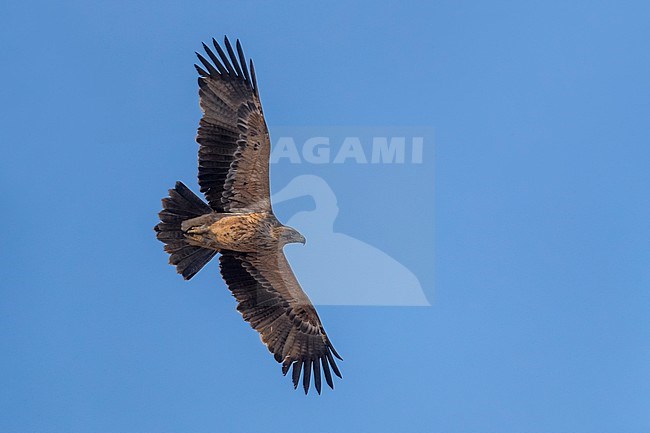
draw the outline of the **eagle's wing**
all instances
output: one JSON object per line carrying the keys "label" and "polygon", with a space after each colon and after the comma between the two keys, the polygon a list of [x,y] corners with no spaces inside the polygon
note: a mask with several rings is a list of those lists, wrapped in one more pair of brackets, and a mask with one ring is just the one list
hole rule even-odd
{"label": "eagle's wing", "polygon": [[238,303],[237,309],[251,326],[260,333],[261,339],[278,362],[282,362],[282,371],[285,376],[291,366],[293,385],[297,388],[302,370],[304,391],[308,392],[312,370],[317,393],[321,392],[321,367],[327,383],[333,389],[333,383],[330,368],[337,376],[342,377],[333,357],[341,359],[333,347],[324,330],[317,313],[306,294],[302,290],[281,249],[262,253],[241,253],[223,250],[220,258],[221,272],[223,277]]}
{"label": "eagle's wing", "polygon": [[203,114],[198,130],[197,141],[199,145],[199,167],[198,182],[211,208],[218,212],[251,211],[270,211],[269,184],[269,171],[270,141],[262,110],[252,60],[249,72],[240,42],[236,42],[237,56],[229,41],[224,39],[227,55],[213,38],[213,44],[218,56],[207,46],[203,44],[209,60],[197,53],[199,59],[204,68],[197,65],[200,103]]}

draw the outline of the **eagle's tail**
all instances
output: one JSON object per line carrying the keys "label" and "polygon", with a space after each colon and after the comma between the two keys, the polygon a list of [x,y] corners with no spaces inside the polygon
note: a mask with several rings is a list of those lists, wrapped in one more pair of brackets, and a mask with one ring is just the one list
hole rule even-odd
{"label": "eagle's tail", "polygon": [[162,199],[163,210],[159,214],[160,222],[154,228],[157,238],[165,244],[164,250],[170,254],[169,263],[175,266],[178,273],[182,275],[184,279],[189,280],[215,255],[217,251],[188,244],[181,227],[183,221],[209,213],[213,210],[181,182],[176,182],[175,188],[169,190],[169,197]]}

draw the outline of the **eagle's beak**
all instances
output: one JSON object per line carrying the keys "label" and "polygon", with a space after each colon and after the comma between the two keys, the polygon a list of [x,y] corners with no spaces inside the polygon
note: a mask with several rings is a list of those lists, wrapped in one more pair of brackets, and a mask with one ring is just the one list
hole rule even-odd
{"label": "eagle's beak", "polygon": [[304,245],[306,244],[306,240],[304,236],[301,235],[300,242]]}

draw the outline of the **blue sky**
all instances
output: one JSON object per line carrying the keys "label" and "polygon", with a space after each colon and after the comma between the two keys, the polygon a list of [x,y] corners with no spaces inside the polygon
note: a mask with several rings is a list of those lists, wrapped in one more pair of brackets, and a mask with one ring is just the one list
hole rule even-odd
{"label": "blue sky", "polygon": [[[357,2],[309,4],[300,2],[21,2],[4,5],[1,12],[0,124],[3,246],[0,250],[0,432],[266,432],[303,430],[318,432],[641,432],[650,430],[650,295],[650,169],[650,60],[648,54],[650,8],[646,2],[433,2],[429,4]],[[272,188],[277,191],[299,174],[325,177],[336,192],[340,211],[334,229],[386,251],[417,274],[432,307],[321,306],[318,312],[341,355],[344,379],[320,396],[296,393],[252,330],[241,320],[213,262],[189,283],[176,276],[152,231],[163,194],[179,179],[196,189],[195,131],[199,117],[194,61],[201,42],[226,34],[243,40],[245,50],[255,61],[269,128],[312,126],[432,127],[435,131],[435,153],[425,153],[426,164],[401,166],[279,164],[272,166]],[[303,197],[277,209],[282,219],[313,204]]]}

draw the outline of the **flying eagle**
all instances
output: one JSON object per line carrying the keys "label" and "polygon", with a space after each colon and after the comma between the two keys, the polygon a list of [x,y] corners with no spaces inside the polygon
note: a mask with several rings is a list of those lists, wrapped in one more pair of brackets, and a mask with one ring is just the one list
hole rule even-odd
{"label": "flying eagle", "polygon": [[332,371],[342,377],[333,357],[341,359],[331,343],[311,302],[300,286],[283,252],[283,246],[289,243],[305,243],[305,238],[297,231],[280,223],[271,209],[269,181],[270,138],[263,114],[253,63],[248,68],[240,42],[236,41],[236,54],[226,36],[224,43],[227,54],[216,41],[212,40],[217,56],[207,45],[202,44],[209,59],[196,52],[202,67],[197,64],[200,105],[203,115],[200,121],[196,140],[199,145],[198,160],[198,185],[207,200],[207,204],[179,181],[162,202],[163,209],[159,214],[160,222],[155,227],[157,238],[165,244],[164,250],[171,255],[169,261],[186,280],[190,279],[218,253],[222,277],[238,303],[237,309],[256,331],[277,362],[281,363],[284,376],[292,366],[292,383],[296,389],[302,373],[304,392],[308,393],[312,371],[316,391],[321,393],[321,368],[327,384],[333,389]]}

